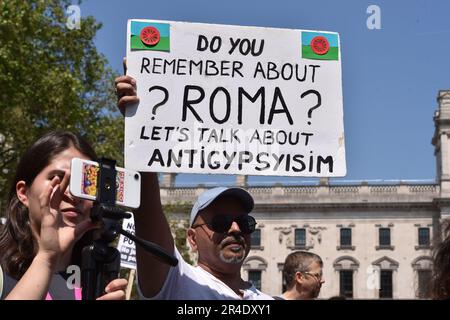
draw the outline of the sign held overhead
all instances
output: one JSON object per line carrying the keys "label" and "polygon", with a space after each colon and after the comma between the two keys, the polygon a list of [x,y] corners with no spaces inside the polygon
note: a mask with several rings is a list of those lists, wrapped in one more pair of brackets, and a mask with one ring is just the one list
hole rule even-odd
{"label": "sign held overhead", "polygon": [[128,20],[127,55],[128,74],[136,79],[139,104],[128,108],[125,121],[125,163],[127,168],[143,171],[262,175],[334,177],[344,176],[346,172],[343,114],[340,42],[338,33],[298,30],[145,20]]}

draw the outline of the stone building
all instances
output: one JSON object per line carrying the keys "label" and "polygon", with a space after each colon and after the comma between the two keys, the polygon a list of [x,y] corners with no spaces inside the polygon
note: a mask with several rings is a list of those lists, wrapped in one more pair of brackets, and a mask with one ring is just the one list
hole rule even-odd
{"label": "stone building", "polygon": [[[432,269],[431,248],[435,240],[439,241],[442,220],[450,217],[450,91],[438,91],[438,109],[434,114],[435,132],[431,142],[435,147],[437,166],[436,183],[424,183],[370,184],[363,182],[351,185],[331,185],[327,179],[321,179],[319,185],[299,186],[287,186],[279,185],[272,187],[247,186],[245,177],[237,176],[236,184],[247,189],[255,198],[255,208],[252,214],[258,221],[257,231],[252,235],[252,249],[243,266],[243,277],[249,279],[263,291],[273,295],[280,294],[283,288],[282,269],[285,257],[294,250],[304,250],[313,252],[321,256],[324,262],[324,283],[319,298],[341,295],[355,299],[396,298],[405,299],[426,297]],[[193,188],[174,188],[174,175],[165,175],[161,189],[162,202],[194,202],[197,196],[205,189],[200,186]]]}

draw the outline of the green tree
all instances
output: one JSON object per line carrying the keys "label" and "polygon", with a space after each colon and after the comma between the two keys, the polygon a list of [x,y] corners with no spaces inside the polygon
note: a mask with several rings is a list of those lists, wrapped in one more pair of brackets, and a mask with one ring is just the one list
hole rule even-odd
{"label": "green tree", "polygon": [[71,30],[66,25],[67,20],[66,9],[72,2],[65,0],[0,0],[0,188],[3,200],[8,192],[7,186],[11,180],[20,155],[31,142],[48,130],[57,129],[68,130],[81,134],[91,142],[99,154],[117,159],[119,164],[123,163],[122,159],[123,145],[123,119],[117,112],[113,83],[114,75],[104,56],[97,51],[93,40],[101,25],[91,16],[81,17],[80,28]]}
{"label": "green tree", "polygon": [[172,234],[174,238],[174,242],[181,255],[186,262],[190,264],[194,264],[193,263],[190,252],[190,248],[187,242],[187,236],[186,231],[189,227],[189,212],[192,205],[188,203],[168,203],[163,206],[163,209],[167,217]]}

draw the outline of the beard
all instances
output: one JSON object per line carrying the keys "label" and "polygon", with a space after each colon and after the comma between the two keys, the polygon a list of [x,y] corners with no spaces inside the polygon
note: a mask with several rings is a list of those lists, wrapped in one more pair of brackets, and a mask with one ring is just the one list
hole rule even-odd
{"label": "beard", "polygon": [[[219,256],[221,261],[222,261],[229,264],[241,264],[245,258],[246,257],[245,250],[246,247],[245,243],[245,239],[239,236],[238,237],[234,236],[233,235],[232,239],[228,238],[224,239],[221,244],[220,246],[221,248]],[[236,243],[240,245],[241,247],[242,248],[238,251],[230,250],[234,253],[232,256],[228,257],[225,256],[224,250],[227,245],[232,243]],[[237,253],[239,252],[240,254]]]}
{"label": "beard", "polygon": [[321,287],[321,285],[317,285],[314,289],[314,291],[312,293],[312,298],[314,299],[318,297],[320,293]]}
{"label": "beard", "polygon": [[223,252],[221,251],[219,256],[221,260],[222,261],[226,263],[233,264],[240,264],[245,258],[245,254],[241,256],[233,256],[229,258],[227,258],[225,257]]}

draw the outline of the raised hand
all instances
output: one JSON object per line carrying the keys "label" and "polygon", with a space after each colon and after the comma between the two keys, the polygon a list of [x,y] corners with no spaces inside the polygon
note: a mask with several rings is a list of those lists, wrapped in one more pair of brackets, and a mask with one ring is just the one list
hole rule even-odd
{"label": "raised hand", "polygon": [[130,76],[125,75],[116,78],[115,81],[116,92],[118,99],[118,106],[120,111],[124,116],[126,106],[139,102],[139,99],[136,94],[136,81]]}
{"label": "raised hand", "polygon": [[81,238],[86,231],[97,227],[87,216],[84,220],[74,225],[70,225],[65,222],[60,211],[60,206],[62,201],[68,202],[73,201],[65,192],[68,186],[70,178],[70,173],[66,172],[62,180],[56,175],[45,188],[39,198],[41,215],[41,221],[40,236],[38,237],[39,253],[43,254],[52,260],[56,260],[63,254],[69,252],[77,240]]}
{"label": "raised hand", "polygon": [[123,67],[124,75],[116,78],[115,81],[116,92],[118,99],[118,106],[121,113],[125,116],[125,108],[129,105],[134,104],[139,102],[139,99],[136,94],[136,81],[131,77],[126,75],[127,71],[127,65],[126,58],[123,58]]}

